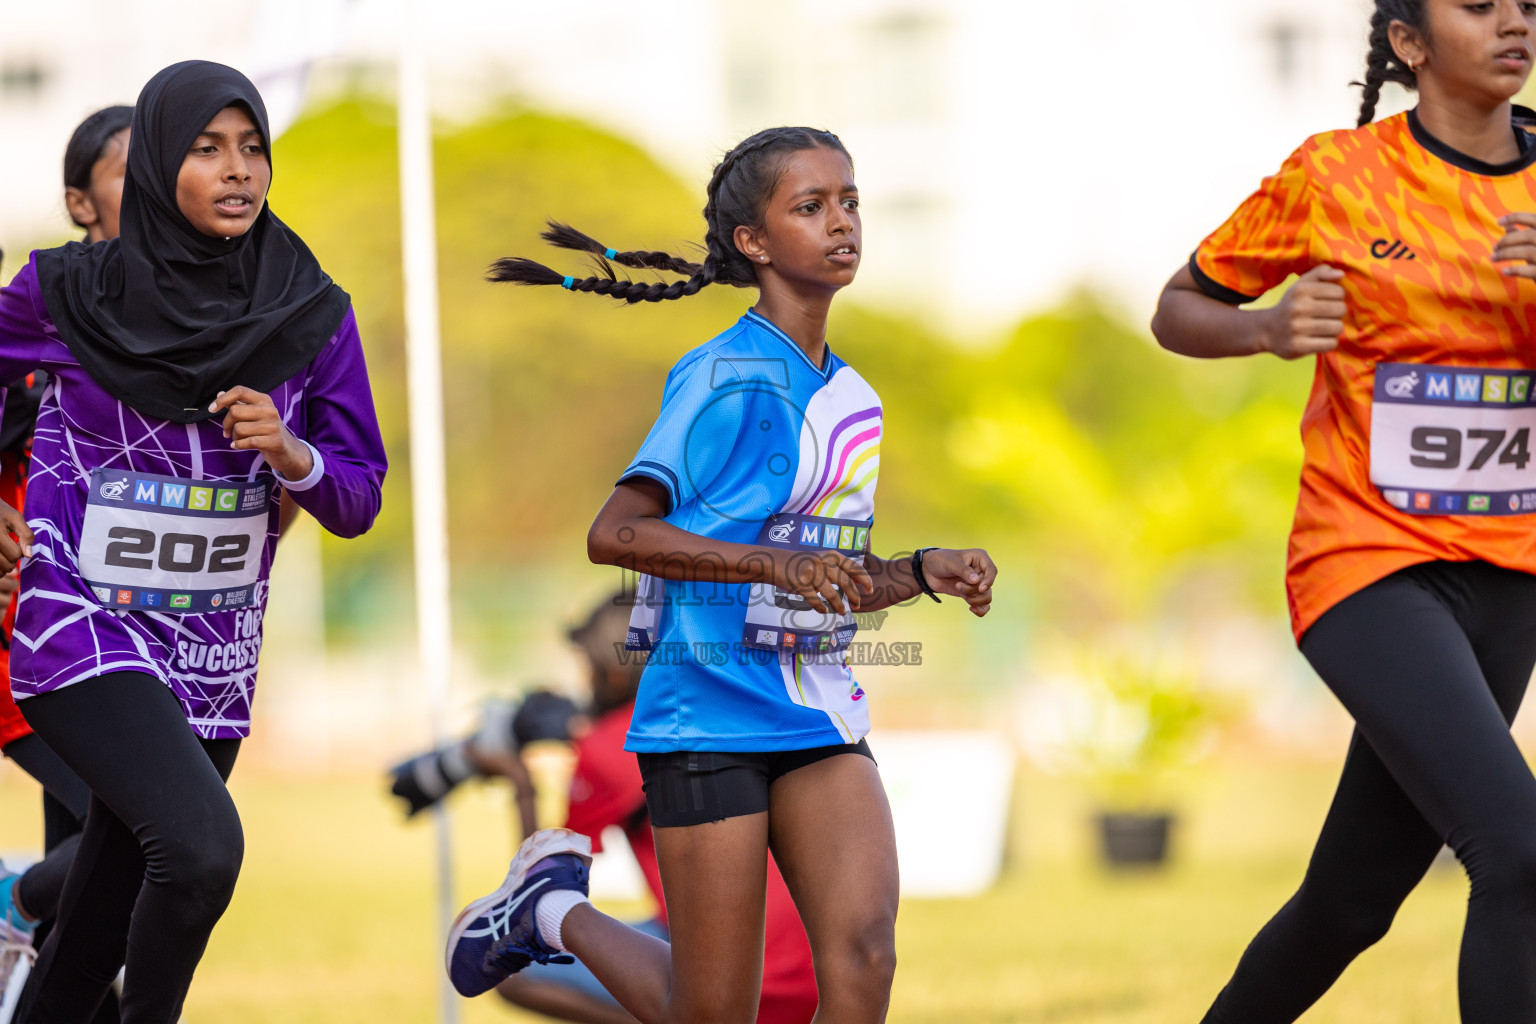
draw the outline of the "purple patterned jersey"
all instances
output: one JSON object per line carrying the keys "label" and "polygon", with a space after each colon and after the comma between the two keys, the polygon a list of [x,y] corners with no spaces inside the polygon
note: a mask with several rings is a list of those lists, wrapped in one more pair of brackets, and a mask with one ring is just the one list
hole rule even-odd
{"label": "purple patterned jersey", "polygon": [[[201,738],[234,738],[248,735],[270,568],[277,539],[279,479],[257,451],[232,450],[218,419],[183,425],[146,417],[113,398],[88,375],[59,337],[43,300],[31,261],[0,294],[0,381],[15,381],[40,368],[50,375],[37,420],[26,500],[26,518],[36,537],[32,558],[24,561],[11,660],[11,691],[18,701],[112,672],[144,672],[163,680],[179,698],[191,726]],[[189,613],[177,594],[150,608],[151,598],[135,592],[113,607],[118,591],[89,585],[81,574],[83,524],[96,480],[171,478],[215,487],[224,482],[239,499],[265,501],[266,528],[251,594],[230,591],[230,607],[211,607],[202,595]],[[350,538],[368,530],[379,512],[386,462],[355,318],[350,311],[328,344],[301,373],[271,391],[271,397],[290,431],[314,450],[316,470],[305,481],[283,482],[296,503],[333,534]],[[186,543],[168,548],[173,558],[208,557],[189,534],[172,534]]]}

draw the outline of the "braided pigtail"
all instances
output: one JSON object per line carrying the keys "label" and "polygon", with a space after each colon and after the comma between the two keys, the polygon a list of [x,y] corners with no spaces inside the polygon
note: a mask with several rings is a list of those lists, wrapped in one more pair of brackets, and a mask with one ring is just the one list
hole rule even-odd
{"label": "braided pigtail", "polygon": [[1427,38],[1427,25],[1424,9],[1424,0],[1377,0],[1372,17],[1365,82],[1351,83],[1363,87],[1362,101],[1357,124],[1362,127],[1373,122],[1383,86],[1390,81],[1411,90],[1417,87],[1417,71],[1400,60],[1391,44],[1390,29],[1393,22],[1401,22]]}
{"label": "braided pigtail", "polygon": [[[749,288],[758,284],[756,267],[734,244],[738,226],[761,227],[766,206],[784,170],[784,157],[794,152],[823,146],[848,155],[841,141],[831,133],[805,128],[776,128],[757,133],[731,150],[716,166],[708,186],[704,216],[706,223],[703,262],[694,262],[664,251],[619,251],[566,224],[551,220],[540,237],[551,245],[595,256],[600,275],[579,278],[568,276],[535,261],[519,257],[503,258],[490,265],[487,280],[532,285],[559,285],[571,291],[603,295],[629,303],[669,301],[693,295],[713,283]],[[685,275],[686,279],[672,282],[639,282],[618,278],[611,264]]]}
{"label": "braided pigtail", "polygon": [[711,282],[702,269],[688,279],[667,284],[660,282],[637,282],[604,277],[592,277],[576,280],[568,287],[574,291],[590,292],[622,300],[630,304],[641,302],[655,302],[679,299],[695,294]]}
{"label": "braided pigtail", "polygon": [[528,285],[560,285],[566,280],[565,276],[550,268],[532,260],[520,257],[505,257],[495,261],[487,271],[486,280],[494,282],[507,282]]}
{"label": "braided pigtail", "polygon": [[530,285],[560,285],[568,290],[605,295],[631,304],[645,301],[654,302],[677,299],[695,294],[713,281],[713,275],[707,267],[700,266],[688,279],[667,284],[659,282],[638,282],[620,279],[611,273],[583,278],[568,276],[535,261],[520,257],[509,257],[496,260],[487,271],[486,280]]}
{"label": "braided pigtail", "polygon": [[701,269],[699,264],[663,251],[619,251],[608,247],[582,232],[568,225],[551,220],[540,237],[549,244],[562,248],[588,253],[633,269],[651,269],[689,275],[696,273]]}

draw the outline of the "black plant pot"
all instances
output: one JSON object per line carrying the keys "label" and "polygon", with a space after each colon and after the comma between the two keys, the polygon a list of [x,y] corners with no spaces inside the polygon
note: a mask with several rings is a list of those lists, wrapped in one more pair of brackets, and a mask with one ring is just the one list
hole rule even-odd
{"label": "black plant pot", "polygon": [[1168,859],[1170,833],[1176,818],[1170,813],[1145,814],[1141,813],[1103,813],[1098,818],[1102,853],[1109,866],[1117,868],[1155,867],[1163,865]]}

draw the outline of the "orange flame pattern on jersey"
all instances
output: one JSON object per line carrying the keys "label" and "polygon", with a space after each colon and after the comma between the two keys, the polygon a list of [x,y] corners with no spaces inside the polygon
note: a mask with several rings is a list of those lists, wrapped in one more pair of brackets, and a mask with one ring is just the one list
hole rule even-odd
{"label": "orange flame pattern on jersey", "polygon": [[1294,275],[1326,263],[1344,270],[1348,314],[1338,350],[1317,357],[1313,388],[1300,426],[1305,456],[1288,556],[1287,591],[1293,629],[1298,639],[1317,618],[1343,598],[1406,566],[1432,560],[1483,560],[1519,571],[1536,572],[1536,523],[1531,516],[1413,516],[1391,507],[1370,482],[1370,432],[1374,371],[1378,361],[1509,369],[1536,368],[1536,281],[1503,276],[1489,256],[1504,232],[1496,220],[1513,211],[1536,212],[1536,167],[1467,169],[1426,148],[1426,136],[1416,136],[1406,114],[1360,128],[1313,136],[1197,249],[1192,264],[1203,286],[1230,301],[1260,296]]}

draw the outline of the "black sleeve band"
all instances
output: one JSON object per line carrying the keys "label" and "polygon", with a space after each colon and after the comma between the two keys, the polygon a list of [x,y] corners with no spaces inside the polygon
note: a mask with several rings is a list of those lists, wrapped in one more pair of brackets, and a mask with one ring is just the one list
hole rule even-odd
{"label": "black sleeve band", "polygon": [[1192,253],[1189,262],[1189,269],[1197,284],[1209,296],[1229,305],[1242,305],[1255,301],[1259,296],[1249,296],[1226,287],[1213,279],[1200,268],[1197,258],[1197,253]]}

